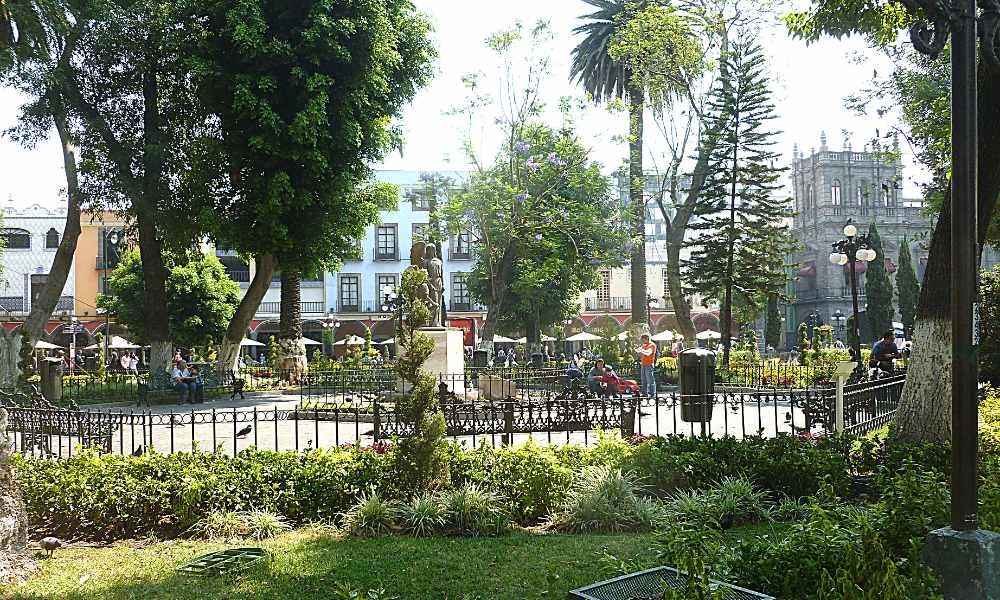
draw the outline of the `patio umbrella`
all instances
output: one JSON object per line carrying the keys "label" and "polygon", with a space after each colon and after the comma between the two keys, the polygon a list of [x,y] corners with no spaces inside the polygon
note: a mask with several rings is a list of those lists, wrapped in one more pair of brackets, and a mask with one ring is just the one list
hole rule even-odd
{"label": "patio umbrella", "polygon": [[599,341],[603,339],[596,335],[586,332],[582,332],[566,338],[566,341],[571,342],[576,342]]}
{"label": "patio umbrella", "polygon": [[240,342],[240,346],[264,346],[267,345],[251,339],[245,338]]}
{"label": "patio umbrella", "polygon": [[673,332],[669,330],[664,331],[652,336],[651,339],[653,341],[662,341],[666,342],[671,341],[677,336]]}
{"label": "patio umbrella", "polygon": [[[353,335],[349,335],[343,339],[334,343],[334,346],[353,345],[366,345],[366,339],[359,336]],[[310,344],[311,340],[305,341],[307,338],[303,338],[306,344]],[[312,342],[312,344],[317,345],[322,345],[317,342]]]}
{"label": "patio umbrella", "polygon": [[140,347],[119,336],[111,336],[110,342],[108,344],[108,349],[139,349]]}
{"label": "patio umbrella", "polygon": [[[540,338],[540,342],[547,342],[556,341],[556,338],[542,334]],[[527,339],[525,336],[513,341],[516,343],[521,344],[527,344]]]}
{"label": "patio umbrella", "polygon": [[395,343],[395,339],[393,338],[388,338],[388,339],[378,342],[373,342],[374,344],[381,345],[394,345]]}
{"label": "patio umbrella", "polygon": [[549,342],[556,341],[556,338],[543,334],[542,333],[541,338],[540,338],[542,342]]}
{"label": "patio umbrella", "polygon": [[498,334],[493,336],[493,343],[517,343],[517,340],[512,339]]}
{"label": "patio umbrella", "polygon": [[614,339],[625,341],[628,337],[628,331],[624,331],[614,336]]}
{"label": "patio umbrella", "polygon": [[696,334],[696,339],[700,340],[721,339],[721,334],[713,330],[706,330]]}
{"label": "patio umbrella", "polygon": [[525,344],[527,343],[527,339],[526,337],[522,337],[515,340],[514,341],[515,343],[520,344]]}
{"label": "patio umbrella", "polygon": [[34,347],[37,350],[43,350],[64,349],[64,347],[40,340],[35,342]]}

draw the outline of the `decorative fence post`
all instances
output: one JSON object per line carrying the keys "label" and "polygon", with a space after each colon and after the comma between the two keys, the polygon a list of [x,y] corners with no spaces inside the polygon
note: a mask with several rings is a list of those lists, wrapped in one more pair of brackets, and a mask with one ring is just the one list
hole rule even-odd
{"label": "decorative fence post", "polygon": [[513,442],[514,400],[508,397],[507,399],[503,401],[503,411],[504,433],[501,438],[501,442],[503,446],[511,445]]}
{"label": "decorative fence post", "polygon": [[843,433],[845,428],[844,421],[844,387],[846,378],[850,376],[855,370],[857,363],[848,361],[840,361],[838,365],[836,373],[837,380],[836,389],[835,416],[835,431],[838,433]]}

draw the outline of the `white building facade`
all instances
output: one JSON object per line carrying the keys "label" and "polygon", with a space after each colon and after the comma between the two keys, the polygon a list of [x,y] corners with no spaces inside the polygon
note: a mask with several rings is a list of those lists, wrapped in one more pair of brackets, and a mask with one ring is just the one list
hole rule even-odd
{"label": "white building facade", "polygon": [[[0,319],[22,319],[31,310],[31,306],[45,284],[64,230],[66,218],[66,208],[48,208],[36,204],[23,208],[4,206],[3,227],[0,231],[4,242],[2,271],[0,275]],[[56,309],[56,313],[73,313],[74,264],[71,269]]]}

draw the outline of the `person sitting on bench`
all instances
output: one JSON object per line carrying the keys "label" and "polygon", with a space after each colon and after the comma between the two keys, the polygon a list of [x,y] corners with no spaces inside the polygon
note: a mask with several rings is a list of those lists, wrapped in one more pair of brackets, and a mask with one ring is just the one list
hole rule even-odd
{"label": "person sitting on bench", "polygon": [[188,369],[185,361],[181,359],[176,361],[171,374],[172,381],[175,389],[179,394],[181,403],[189,402],[193,403],[195,399],[198,388],[197,377],[192,376]]}

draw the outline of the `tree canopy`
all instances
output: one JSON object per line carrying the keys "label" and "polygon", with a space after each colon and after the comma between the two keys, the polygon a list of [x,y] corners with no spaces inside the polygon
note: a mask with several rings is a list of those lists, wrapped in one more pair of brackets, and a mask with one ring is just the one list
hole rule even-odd
{"label": "tree canopy", "polygon": [[[166,281],[167,296],[165,301],[171,338],[179,345],[186,347],[202,346],[220,340],[239,302],[239,286],[228,277],[222,264],[214,255],[195,250],[182,253],[168,253],[163,260],[169,271]],[[99,295],[98,306],[117,316],[117,320],[128,328],[141,343],[147,341],[148,335],[142,311],[139,309],[144,301],[145,288],[141,259],[137,251],[133,250],[126,254],[121,262],[109,276],[107,282],[110,295]]]}

